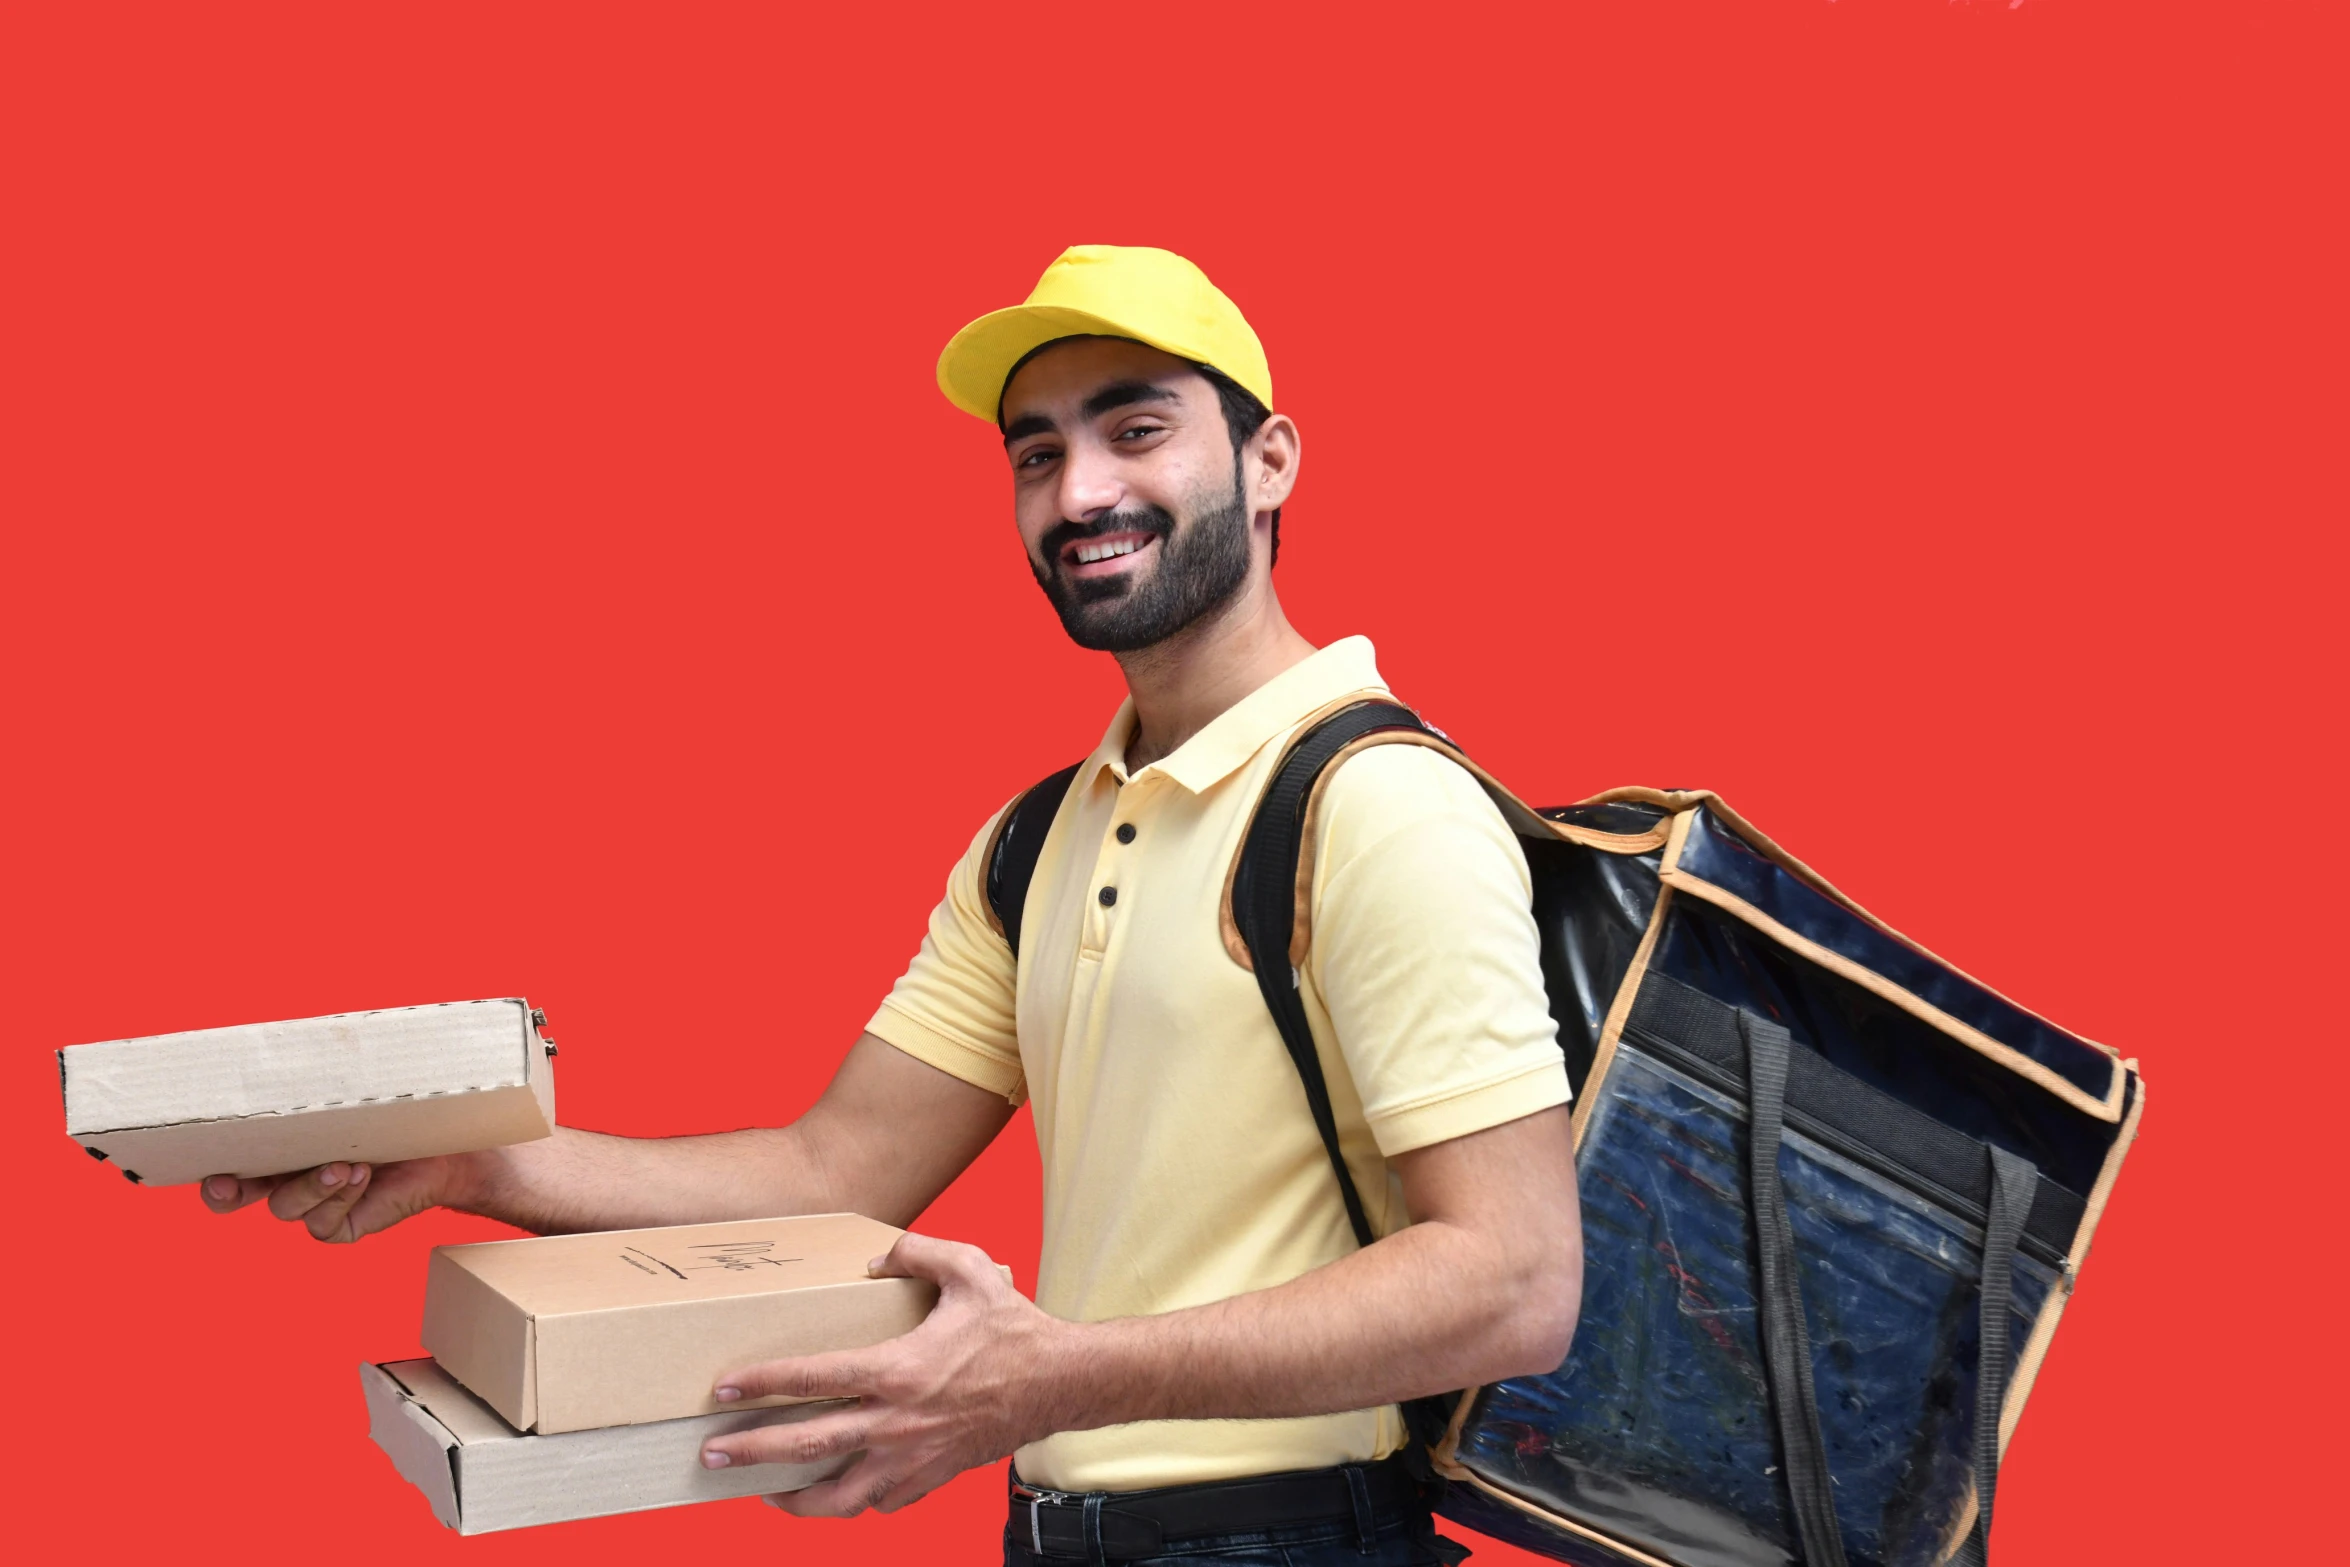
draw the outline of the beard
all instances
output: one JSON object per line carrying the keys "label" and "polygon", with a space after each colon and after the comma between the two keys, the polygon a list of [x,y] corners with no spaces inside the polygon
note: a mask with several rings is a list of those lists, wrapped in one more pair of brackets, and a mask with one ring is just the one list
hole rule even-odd
{"label": "beard", "polygon": [[[1233,486],[1225,497],[1192,505],[1190,521],[1180,524],[1166,509],[1152,505],[1108,515],[1089,525],[1063,521],[1042,539],[1043,565],[1031,556],[1031,569],[1071,639],[1085,649],[1117,653],[1137,651],[1170,638],[1231,601],[1245,582],[1251,558],[1250,529],[1253,514],[1243,503],[1240,469],[1236,461]],[[1145,532],[1157,541],[1159,554],[1155,569],[1100,579],[1064,578],[1059,561],[1071,542],[1123,532]]]}

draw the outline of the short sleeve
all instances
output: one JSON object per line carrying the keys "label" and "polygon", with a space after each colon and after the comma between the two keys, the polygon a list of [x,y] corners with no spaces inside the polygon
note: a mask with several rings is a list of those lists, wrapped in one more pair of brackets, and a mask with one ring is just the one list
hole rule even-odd
{"label": "short sleeve", "polygon": [[1568,1102],[1570,1093],[1545,990],[1525,855],[1497,808],[1469,771],[1427,747],[1392,743],[1368,749],[1347,760],[1326,786],[1319,819],[1310,966],[1379,1149],[1388,1157],[1496,1126]]}
{"label": "short sleeve", "polygon": [[1006,940],[991,923],[985,900],[983,867],[1001,811],[989,819],[950,874],[944,895],[932,912],[919,950],[867,1026],[867,1031],[915,1058],[1018,1105],[1027,1097],[1016,1028],[1015,961]]}

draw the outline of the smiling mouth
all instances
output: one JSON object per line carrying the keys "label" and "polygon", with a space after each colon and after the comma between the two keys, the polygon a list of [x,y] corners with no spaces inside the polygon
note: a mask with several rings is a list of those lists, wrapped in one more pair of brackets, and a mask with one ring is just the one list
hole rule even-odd
{"label": "smiling mouth", "polygon": [[1155,535],[1137,530],[1077,541],[1064,547],[1060,557],[1064,569],[1079,577],[1103,576],[1126,569],[1123,564],[1129,557],[1139,554],[1156,541]]}

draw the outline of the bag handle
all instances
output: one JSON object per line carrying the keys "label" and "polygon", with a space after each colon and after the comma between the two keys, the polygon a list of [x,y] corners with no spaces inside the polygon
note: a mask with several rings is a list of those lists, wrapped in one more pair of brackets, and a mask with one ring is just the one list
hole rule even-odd
{"label": "bag handle", "polygon": [[[1749,1086],[1749,1203],[1757,1238],[1761,1280],[1758,1302],[1765,1366],[1802,1559],[1807,1567],[1847,1567],[1818,1412],[1798,1268],[1778,1167],[1792,1039],[1786,1027],[1742,1008],[1736,1015],[1747,1050]],[[1979,1285],[1979,1343],[1973,1452],[1977,1510],[1973,1528],[1953,1559],[1957,1567],[1985,1567],[2000,1452],[2000,1429],[2010,1369],[2013,1262],[2039,1181],[2034,1164],[1999,1145],[1985,1144],[1992,1173]]]}
{"label": "bag handle", "polygon": [[1783,1469],[1805,1567],[1847,1567],[1819,1417],[1793,1235],[1780,1180],[1779,1159],[1791,1037],[1786,1027],[1741,1008],[1736,1015],[1747,1050],[1749,1089],[1749,1208],[1756,1236],[1760,1266],[1759,1325],[1772,1407],[1779,1430]]}
{"label": "bag handle", "polygon": [[1968,1539],[1955,1558],[1959,1567],[1986,1567],[1989,1535],[2001,1450],[2001,1433],[2006,1391],[2011,1376],[2012,1264],[2039,1180],[2033,1163],[1997,1145],[1987,1145],[1992,1169],[1992,1196],[1988,1207],[1981,1287],[1974,1444],[1977,1515]]}

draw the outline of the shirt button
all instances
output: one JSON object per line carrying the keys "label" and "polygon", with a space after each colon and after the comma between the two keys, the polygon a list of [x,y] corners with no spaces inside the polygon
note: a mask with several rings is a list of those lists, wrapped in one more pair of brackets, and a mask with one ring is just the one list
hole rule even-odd
{"label": "shirt button", "polygon": [[1106,908],[1114,905],[1117,899],[1117,892],[1115,886],[1103,886],[1098,893],[1098,900],[1101,905]]}
{"label": "shirt button", "polygon": [[1133,841],[1136,835],[1136,830],[1132,823],[1122,823],[1116,829],[1116,839],[1122,844],[1127,844]]}

